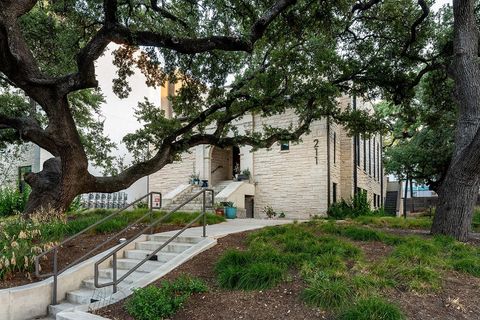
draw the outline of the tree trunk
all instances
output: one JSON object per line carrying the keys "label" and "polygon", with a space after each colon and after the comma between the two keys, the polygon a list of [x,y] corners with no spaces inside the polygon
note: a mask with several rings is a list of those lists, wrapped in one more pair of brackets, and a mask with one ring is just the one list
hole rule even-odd
{"label": "tree trunk", "polygon": [[470,230],[473,213],[479,190],[479,183],[468,183],[457,178],[445,181],[439,191],[439,200],[432,227],[432,234],[442,234],[451,236],[458,240],[463,241],[468,240],[468,234]]}
{"label": "tree trunk", "polygon": [[411,211],[412,213],[415,212],[414,202],[413,187],[413,179],[410,179],[410,191],[411,207]]}
{"label": "tree trunk", "polygon": [[76,195],[66,194],[62,189],[62,178],[61,160],[58,158],[52,158],[45,161],[43,170],[38,173],[30,173],[25,176],[25,180],[30,186],[32,190],[25,208],[24,215],[27,217],[36,212],[40,211],[44,212],[48,211],[63,212],[67,209],[70,203]]}
{"label": "tree trunk", "polygon": [[454,16],[454,56],[451,70],[455,83],[455,96],[458,106],[458,119],[455,138],[455,147],[450,165],[438,193],[439,197],[437,209],[431,230],[432,234],[442,234],[452,236],[461,241],[467,240],[476,200],[479,192],[480,170],[480,67],[478,59],[478,45],[479,37],[474,10],[474,0],[453,0]]}

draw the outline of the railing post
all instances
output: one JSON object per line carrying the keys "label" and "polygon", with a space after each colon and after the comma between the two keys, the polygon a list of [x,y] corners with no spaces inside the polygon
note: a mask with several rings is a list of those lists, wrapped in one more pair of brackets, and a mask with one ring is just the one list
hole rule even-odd
{"label": "railing post", "polygon": [[117,252],[114,252],[113,257],[112,265],[113,271],[113,293],[116,293],[117,291]]}
{"label": "railing post", "polygon": [[58,252],[58,248],[55,248],[54,251],[53,271],[54,275],[53,276],[53,285],[52,300],[52,304],[55,305],[57,304],[57,299],[58,279],[58,269],[57,260]]}
{"label": "railing post", "polygon": [[204,189],[203,194],[203,203],[202,207],[203,223],[203,237],[206,237],[206,189]]}
{"label": "railing post", "polygon": [[[149,223],[152,224],[153,218],[153,199],[154,193],[151,193],[150,196],[150,206],[149,204],[150,216]],[[153,234],[153,226],[151,226],[150,230],[150,234]]]}

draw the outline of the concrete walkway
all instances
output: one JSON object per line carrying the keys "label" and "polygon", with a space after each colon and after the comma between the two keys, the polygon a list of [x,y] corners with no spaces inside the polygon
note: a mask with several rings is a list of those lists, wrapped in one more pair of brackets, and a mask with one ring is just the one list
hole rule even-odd
{"label": "concrete walkway", "polygon": [[[227,221],[222,223],[211,225],[207,225],[206,229],[207,237],[216,239],[235,233],[258,229],[269,226],[282,225],[292,223],[295,221],[293,220],[281,219],[227,219]],[[186,230],[182,234],[182,236],[188,236],[195,237],[202,236],[203,227],[194,227]],[[178,231],[170,231],[166,232],[160,234],[162,235],[168,235],[172,236]]]}

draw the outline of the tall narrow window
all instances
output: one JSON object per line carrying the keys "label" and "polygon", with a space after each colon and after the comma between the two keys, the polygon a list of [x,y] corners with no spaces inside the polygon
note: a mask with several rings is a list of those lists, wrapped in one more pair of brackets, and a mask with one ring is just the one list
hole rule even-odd
{"label": "tall narrow window", "polygon": [[357,167],[358,166],[360,166],[360,135],[356,135],[355,138],[356,143],[355,147],[356,155],[356,159],[355,159]]}
{"label": "tall narrow window", "polygon": [[376,139],[374,136],[373,141],[373,174],[375,180],[376,178],[376,154],[375,150],[376,146]]}
{"label": "tall narrow window", "polygon": [[335,203],[337,202],[337,183],[333,183],[332,188],[332,202]]}
{"label": "tall narrow window", "polygon": [[369,171],[369,175],[371,175],[372,168],[371,157],[371,140],[369,137],[368,142],[368,157],[369,165],[368,163]]}
{"label": "tall narrow window", "polygon": [[365,173],[367,169],[366,164],[366,138],[364,134],[363,137],[363,156],[364,168]]}
{"label": "tall narrow window", "polygon": [[377,176],[379,181],[382,179],[381,174],[381,169],[380,171],[381,163],[381,154],[380,145],[381,144],[377,143],[377,168],[378,172]]}
{"label": "tall narrow window", "polygon": [[375,193],[374,193],[373,197],[374,203],[374,208],[378,207],[377,206],[377,197]]}
{"label": "tall narrow window", "polygon": [[333,162],[335,165],[336,161],[336,132],[333,132]]}

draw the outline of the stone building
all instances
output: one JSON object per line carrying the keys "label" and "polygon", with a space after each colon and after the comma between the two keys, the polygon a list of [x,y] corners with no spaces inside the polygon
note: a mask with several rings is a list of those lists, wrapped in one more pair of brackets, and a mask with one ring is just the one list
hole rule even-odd
{"label": "stone building", "polygon": [[36,145],[32,143],[26,143],[21,145],[18,150],[13,151],[14,147],[8,148],[6,150],[2,150],[2,154],[0,156],[0,187],[7,187],[18,188],[19,190],[23,190],[25,185],[24,178],[24,174],[31,172],[38,172],[42,170],[44,161],[50,158],[51,154]]}
{"label": "stone building", "polygon": [[[304,135],[299,143],[282,141],[274,145],[269,149],[262,149],[252,152],[251,146],[235,146],[224,149],[209,145],[201,145],[193,148],[182,155],[181,160],[168,165],[149,177],[149,190],[162,192],[166,208],[172,208],[193,194],[198,188],[191,184],[191,178],[197,176],[201,180],[207,180],[210,187],[216,190],[216,201],[233,201],[237,207],[240,216],[253,217],[262,217],[264,208],[269,206],[277,212],[284,212],[287,218],[306,218],[316,215],[324,215],[331,204],[340,200],[353,198],[355,190],[366,193],[372,207],[379,207],[383,204],[384,190],[384,179],[381,155],[381,139],[379,135],[368,137],[350,137],[342,126],[332,123],[328,124],[325,119],[313,123],[309,134]],[[265,123],[288,127],[295,118],[293,112],[266,118],[250,114],[235,124],[240,133],[246,130],[254,131],[262,129]],[[355,104],[358,109],[372,109],[368,103],[358,102],[346,96],[338,100],[341,108],[347,108]],[[172,115],[170,103],[165,97],[173,91],[162,88],[162,107],[168,115]],[[250,176],[248,180],[236,181],[235,175],[249,170]],[[198,205],[184,207],[193,210],[198,209]]]}

